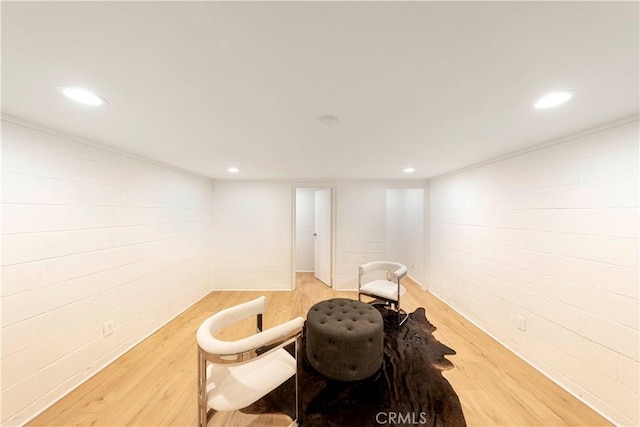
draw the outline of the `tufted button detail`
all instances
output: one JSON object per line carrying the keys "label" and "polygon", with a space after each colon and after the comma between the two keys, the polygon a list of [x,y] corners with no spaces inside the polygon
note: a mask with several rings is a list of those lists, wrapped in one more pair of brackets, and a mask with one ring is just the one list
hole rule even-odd
{"label": "tufted button detail", "polygon": [[[374,374],[380,367],[382,363],[384,339],[382,318],[378,310],[363,302],[340,298],[335,298],[331,300],[319,302],[310,309],[307,315],[306,344],[307,357],[311,366],[321,374],[331,379],[343,381],[352,381],[364,379]],[[354,356],[347,359],[346,354]]]}

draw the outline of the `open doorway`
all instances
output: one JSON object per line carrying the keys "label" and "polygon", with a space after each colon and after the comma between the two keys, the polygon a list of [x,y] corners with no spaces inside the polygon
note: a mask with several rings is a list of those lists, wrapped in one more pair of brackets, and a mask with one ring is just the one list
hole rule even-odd
{"label": "open doorway", "polygon": [[312,273],[313,277],[331,288],[333,284],[333,193],[332,187],[295,187],[295,208],[294,257],[293,262],[295,275]]}

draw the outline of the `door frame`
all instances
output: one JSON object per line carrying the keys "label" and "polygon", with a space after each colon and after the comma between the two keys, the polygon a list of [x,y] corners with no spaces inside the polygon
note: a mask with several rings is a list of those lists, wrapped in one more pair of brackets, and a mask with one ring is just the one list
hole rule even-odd
{"label": "door frame", "polygon": [[296,289],[296,232],[297,228],[296,219],[296,190],[300,188],[331,189],[331,233],[330,256],[330,283],[326,285],[330,288],[334,288],[335,280],[336,232],[336,224],[337,212],[336,208],[337,194],[337,186],[335,183],[321,182],[302,182],[292,184],[292,230],[291,237],[292,241],[291,260],[291,274],[292,280],[291,287],[292,291]]}

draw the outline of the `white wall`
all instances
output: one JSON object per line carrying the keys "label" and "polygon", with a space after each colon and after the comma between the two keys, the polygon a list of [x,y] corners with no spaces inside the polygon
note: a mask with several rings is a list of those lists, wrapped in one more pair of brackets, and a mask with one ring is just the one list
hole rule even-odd
{"label": "white wall", "polygon": [[215,289],[236,290],[264,289],[271,290],[290,290],[292,286],[292,266],[293,199],[292,195],[293,187],[291,183],[238,182],[216,181],[214,185],[213,200],[215,208],[213,216],[213,269]]}
{"label": "white wall", "polygon": [[[387,255],[387,189],[407,186],[414,188],[426,188],[426,182],[363,182],[340,182],[337,186],[337,234],[336,257],[336,290],[357,290],[357,282],[358,266],[369,261],[384,260]],[[428,259],[427,253],[421,260]]]}
{"label": "white wall", "polygon": [[384,259],[385,255],[386,223],[386,184],[375,182],[341,182],[337,186],[336,262],[335,270],[336,274],[335,289],[340,290],[357,290],[357,284],[358,266],[366,262]]}
{"label": "white wall", "polygon": [[386,202],[386,230],[385,253],[385,259],[392,261],[399,262],[404,264],[404,237],[405,231],[404,229],[403,214],[404,189],[387,189]]}
{"label": "white wall", "polygon": [[[214,204],[216,208],[214,214],[214,288],[219,289],[292,289],[292,253],[293,213],[292,206],[294,183],[236,182],[216,181],[214,185]],[[336,266],[335,289],[340,290],[357,290],[357,272],[359,264],[385,258],[386,230],[386,190],[396,183],[378,182],[338,182],[336,186]],[[416,184],[424,186],[424,183],[412,183],[413,188]]]}
{"label": "white wall", "polygon": [[295,227],[295,255],[296,271],[303,272],[313,272],[315,263],[314,232],[315,202],[315,188],[299,187],[296,190],[296,203],[295,216],[296,220]]}
{"label": "white wall", "polygon": [[[569,141],[431,181],[431,260],[430,291],[521,355],[550,377],[621,425],[639,425],[639,383],[638,224],[638,123],[634,122],[573,139]],[[526,320],[526,332],[516,328],[519,315]]]}
{"label": "white wall", "polygon": [[425,258],[424,245],[424,219],[424,198],[425,190],[421,188],[396,188],[387,190],[386,245],[386,252],[385,259],[402,263],[407,266],[409,275],[419,283],[424,284],[424,262]]}
{"label": "white wall", "polygon": [[[211,290],[210,247],[211,181],[40,131],[3,121],[2,132],[2,234],[2,286],[0,300],[2,311],[2,425],[18,424],[31,417],[205,295]],[[113,320],[113,335],[103,338],[103,323]]]}

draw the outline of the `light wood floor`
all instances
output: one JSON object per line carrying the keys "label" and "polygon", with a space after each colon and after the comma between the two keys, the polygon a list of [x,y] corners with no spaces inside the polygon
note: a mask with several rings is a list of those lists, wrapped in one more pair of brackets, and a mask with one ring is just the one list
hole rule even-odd
{"label": "light wood floor", "polygon": [[[310,273],[299,274],[297,291],[291,292],[213,292],[33,420],[29,425],[63,426],[78,425],[120,426],[125,425],[156,426],[196,426],[196,354],[195,331],[204,319],[223,308],[263,295],[267,296],[267,311],[264,318],[265,328],[305,313],[316,302],[333,297],[357,298],[355,292],[336,292],[316,281]],[[443,373],[459,395],[467,422],[471,426],[598,426],[611,424],[514,355],[430,294],[409,281],[402,305],[409,312],[421,306],[426,308],[427,317],[438,329],[434,334],[439,341],[455,349],[458,355],[448,357],[456,367]],[[209,426],[247,425],[258,426],[287,426],[291,420],[283,415],[250,415],[235,413],[216,413]],[[240,328],[224,332],[223,337],[236,337],[250,334],[256,324],[247,322]]]}

